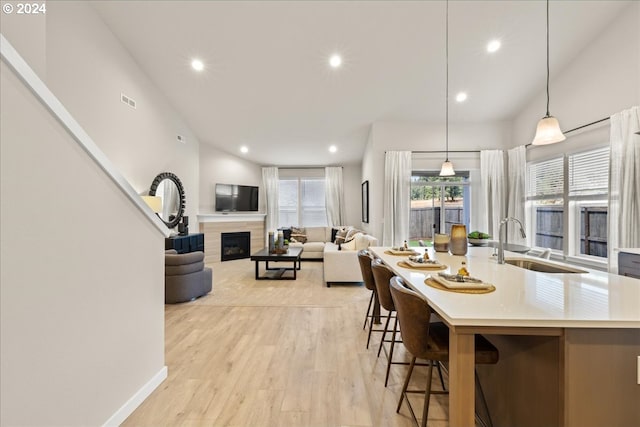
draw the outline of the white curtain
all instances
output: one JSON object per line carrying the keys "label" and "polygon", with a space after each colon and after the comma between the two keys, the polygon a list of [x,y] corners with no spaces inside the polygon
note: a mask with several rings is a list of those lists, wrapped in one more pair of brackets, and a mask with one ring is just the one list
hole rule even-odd
{"label": "white curtain", "polygon": [[[525,191],[526,169],[526,150],[525,146],[521,146],[508,150],[508,193],[507,216],[516,218],[522,222],[526,231],[525,214]],[[526,245],[526,240],[521,237],[519,225],[511,223],[508,226],[507,241],[514,243]]]}
{"label": "white curtain", "polygon": [[410,194],[411,160],[411,151],[388,151],[385,156],[385,174],[383,204],[384,217],[383,232],[383,246],[398,246],[409,238]]}
{"label": "white curtain", "polygon": [[482,150],[480,154],[481,160],[481,182],[485,207],[484,215],[486,215],[487,221],[487,232],[491,235],[493,239],[498,240],[499,224],[502,219],[506,216],[506,209],[505,202],[506,198],[505,189],[504,155],[502,150]]}
{"label": "white curtain", "polygon": [[325,198],[328,226],[336,226],[344,224],[345,215],[344,210],[343,171],[342,167],[325,167]]}
{"label": "white curtain", "polygon": [[486,232],[488,229],[488,218],[486,214],[486,200],[485,200],[480,169],[470,169],[469,174],[469,179],[471,183],[470,190],[471,201],[470,199],[471,208],[470,210],[472,214],[470,216],[469,232],[474,231],[481,231]]}
{"label": "white curtain", "polygon": [[270,231],[276,232],[279,224],[279,175],[277,167],[263,167],[262,170],[263,186],[265,190],[266,204],[266,225],[265,242]]}
{"label": "white curtain", "polygon": [[640,248],[640,136],[635,133],[640,131],[640,108],[636,106],[613,115],[610,119],[610,151],[608,233],[609,272],[617,273],[617,253],[613,249],[622,248]]}

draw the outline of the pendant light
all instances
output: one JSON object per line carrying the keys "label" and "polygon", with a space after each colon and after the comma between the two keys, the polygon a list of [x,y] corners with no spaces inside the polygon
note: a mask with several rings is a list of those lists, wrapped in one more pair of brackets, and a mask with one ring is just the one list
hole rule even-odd
{"label": "pendant light", "polygon": [[448,0],[446,2],[446,133],[445,137],[446,145],[446,160],[443,162],[439,176],[454,176],[455,172],[452,164],[448,158],[448,147],[449,125],[449,77],[448,73],[449,65],[448,61],[449,57],[448,48],[449,47],[448,40],[448,31],[449,19]]}
{"label": "pendant light", "polygon": [[560,128],[558,120],[549,114],[549,47],[549,0],[547,0],[546,19],[547,54],[547,79],[546,84],[547,106],[546,115],[538,123],[536,131],[536,134],[532,143],[534,145],[544,145],[551,144],[563,141],[566,139]]}

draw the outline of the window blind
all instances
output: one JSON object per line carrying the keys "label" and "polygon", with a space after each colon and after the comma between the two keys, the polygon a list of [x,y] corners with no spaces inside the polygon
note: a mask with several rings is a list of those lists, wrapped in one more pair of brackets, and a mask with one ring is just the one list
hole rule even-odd
{"label": "window blind", "polygon": [[536,198],[552,196],[562,196],[564,189],[563,158],[561,157],[545,161],[528,165],[527,187],[526,198]]}
{"label": "window blind", "polygon": [[600,149],[574,154],[568,156],[569,172],[569,196],[577,196],[607,194],[608,190],[609,156],[609,148],[605,147]]}

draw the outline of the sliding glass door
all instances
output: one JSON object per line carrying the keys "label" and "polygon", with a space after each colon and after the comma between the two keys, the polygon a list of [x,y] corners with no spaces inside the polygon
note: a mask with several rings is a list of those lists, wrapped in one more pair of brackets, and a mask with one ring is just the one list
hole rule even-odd
{"label": "sliding glass door", "polygon": [[426,243],[433,240],[434,233],[450,233],[452,224],[464,224],[469,228],[469,207],[470,203],[469,188],[469,172],[459,172],[453,177],[440,177],[436,171],[413,171],[411,179],[410,240],[415,241],[422,240]]}

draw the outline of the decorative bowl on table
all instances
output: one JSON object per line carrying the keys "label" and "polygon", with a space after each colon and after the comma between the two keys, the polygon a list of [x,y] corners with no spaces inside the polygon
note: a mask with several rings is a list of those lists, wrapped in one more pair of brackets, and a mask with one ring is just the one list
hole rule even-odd
{"label": "decorative bowl on table", "polygon": [[487,246],[488,242],[488,240],[492,237],[488,234],[483,232],[478,231],[474,231],[470,233],[469,233],[467,237],[468,237],[468,242],[473,246]]}
{"label": "decorative bowl on table", "polygon": [[469,243],[473,246],[487,246],[489,239],[480,239],[468,238]]}

